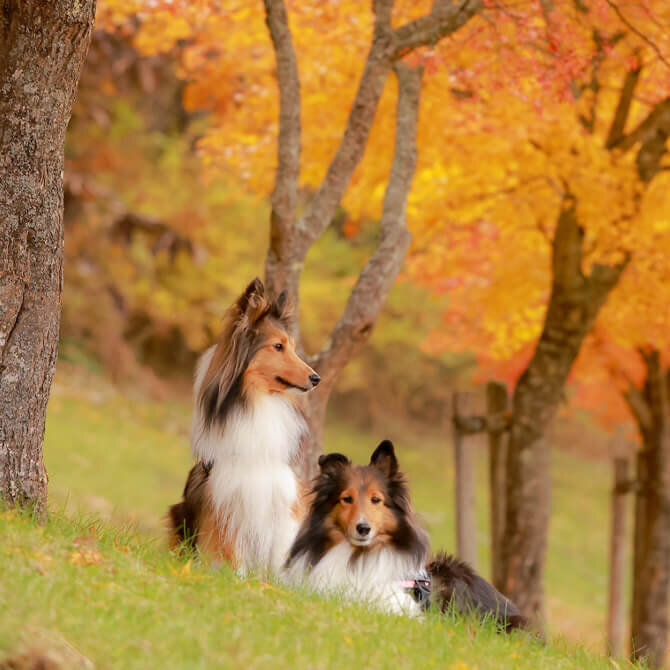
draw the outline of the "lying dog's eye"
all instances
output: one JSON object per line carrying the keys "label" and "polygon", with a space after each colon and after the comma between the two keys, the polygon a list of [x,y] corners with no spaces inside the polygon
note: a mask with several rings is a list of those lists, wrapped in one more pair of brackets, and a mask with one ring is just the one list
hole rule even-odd
{"label": "lying dog's eye", "polygon": [[282,351],[284,347],[283,348],[283,344],[279,342],[274,344],[274,348],[278,351]]}
{"label": "lying dog's eye", "polygon": [[378,504],[381,502],[381,498],[377,497],[378,496],[374,496],[371,498],[371,502],[374,504]]}
{"label": "lying dog's eye", "polygon": [[348,504],[352,504],[353,502],[353,497],[351,496],[345,496],[340,500],[344,503]]}

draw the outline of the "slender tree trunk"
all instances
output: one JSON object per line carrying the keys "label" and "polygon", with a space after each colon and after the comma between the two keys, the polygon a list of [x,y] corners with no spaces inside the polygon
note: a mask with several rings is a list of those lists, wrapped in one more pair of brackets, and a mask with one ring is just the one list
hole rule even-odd
{"label": "slender tree trunk", "polygon": [[637,490],[636,494],[633,599],[631,635],[633,661],[644,660],[652,668],[664,667],[668,641],[668,610],[670,603],[670,370],[663,370],[658,350],[641,350],[647,373],[642,391],[631,387],[626,396],[637,422],[643,445],[638,455]]}
{"label": "slender tree trunk", "polygon": [[323,180],[299,217],[297,210],[301,144],[300,85],[298,69],[284,0],[264,0],[266,21],[275,52],[280,103],[277,171],[272,198],[270,240],[265,269],[266,284],[271,296],[287,289],[295,311],[290,329],[301,351],[298,313],[300,276],[307,253],[331,223],[352,176],[363,156],[369,135],[388,76],[394,69],[399,85],[394,160],[385,196],[379,245],[360,274],[343,313],[325,346],[310,362],[323,378],[317,390],[309,395],[306,414],[310,430],[304,449],[303,474],[312,475],[321,446],[321,437],[328,398],[343,368],[369,338],[388,293],[401,267],[409,244],[410,236],[405,224],[406,203],[416,163],[416,131],[421,69],[408,67],[398,60],[420,46],[436,44],[444,37],[455,32],[484,8],[484,0],[434,0],[430,12],[397,28],[392,27],[391,17],[395,0],[372,0],[374,20],[372,39],[356,94],[342,138]]}
{"label": "slender tree trunk", "polygon": [[63,193],[64,139],[78,80],[91,36],[95,11],[95,0],[0,0],[0,497],[10,504],[35,506],[39,514],[44,513],[47,491],[47,477],[42,458],[46,407],[57,354],[63,272]]}
{"label": "slender tree trunk", "polygon": [[542,579],[548,532],[550,489],[549,446],[543,437],[561,402],[564,385],[582,344],[607,296],[618,280],[624,264],[614,267],[596,265],[588,277],[582,273],[582,231],[576,219],[576,202],[568,192],[564,199],[553,243],[553,285],[543,330],[533,357],[517,384],[512,401],[513,411],[508,444],[505,525],[503,545],[503,584],[505,593],[541,628],[543,616],[543,592]]}

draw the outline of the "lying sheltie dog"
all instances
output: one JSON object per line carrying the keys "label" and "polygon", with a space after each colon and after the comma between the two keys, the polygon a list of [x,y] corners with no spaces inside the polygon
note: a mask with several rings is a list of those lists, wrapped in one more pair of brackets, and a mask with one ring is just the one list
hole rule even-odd
{"label": "lying sheltie dog", "polygon": [[251,570],[272,573],[280,572],[300,525],[301,485],[294,471],[306,425],[299,404],[300,396],[319,384],[320,376],[296,354],[294,341],[287,333],[288,307],[285,292],[272,302],[265,297],[263,283],[255,278],[226,314],[223,331],[217,343],[202,355],[195,371],[194,406],[191,430],[191,450],[197,461],[189,473],[181,502],[170,507],[171,543],[173,547],[187,540],[217,561],[227,561],[243,574]]}
{"label": "lying sheltie dog", "polygon": [[526,621],[516,606],[464,563],[442,553],[428,563],[429,544],[427,535],[418,523],[412,508],[406,480],[400,471],[392,442],[384,441],[375,449],[368,466],[356,466],[344,455],[337,453],[322,456],[319,461],[320,472],[315,481],[310,510],[292,546],[286,566],[286,574],[291,582],[302,583],[315,590],[366,602],[386,612],[419,615],[432,602],[442,613],[453,608],[458,612],[493,617],[505,631],[524,626]]}

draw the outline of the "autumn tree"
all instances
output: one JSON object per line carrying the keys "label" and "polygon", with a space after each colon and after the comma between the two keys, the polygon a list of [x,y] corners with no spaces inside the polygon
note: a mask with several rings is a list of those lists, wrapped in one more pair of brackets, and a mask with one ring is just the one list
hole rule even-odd
{"label": "autumn tree", "polygon": [[91,35],[95,11],[95,0],[66,0],[56,3],[47,3],[36,0],[3,0],[0,22],[0,234],[0,497],[9,504],[36,506],[38,513],[44,513],[47,493],[47,477],[42,458],[46,407],[57,354],[63,269],[63,156],[65,134],[80,73]]}
{"label": "autumn tree", "polygon": [[[565,63],[579,53],[579,62],[565,68],[564,92],[550,99],[542,95],[542,81],[533,89],[505,95],[505,112],[488,120],[488,129],[472,129],[470,144],[482,151],[464,154],[450,189],[442,189],[456,223],[453,228],[430,227],[423,230],[410,263],[414,277],[447,291],[453,300],[444,325],[449,330],[433,337],[432,346],[466,346],[477,352],[484,367],[504,372],[515,383],[509,432],[501,588],[527,613],[543,617],[542,575],[549,517],[549,459],[546,431],[564,397],[566,381],[597,315],[629,264],[649,261],[636,255],[641,239],[655,236],[655,222],[650,219],[646,200],[659,197],[654,182],[667,145],[664,115],[668,86],[666,65],[658,43],[663,45],[667,8],[654,2],[627,15],[613,3],[604,3],[596,10],[588,6],[553,3],[541,20],[548,35],[571,28],[570,53],[565,58],[557,42],[546,57]],[[484,93],[470,90],[472,116],[483,106]],[[483,180],[474,163],[488,157],[488,180]],[[444,253],[440,262],[434,262],[435,248]],[[511,129],[505,138],[500,131],[505,122]],[[542,102],[539,109],[526,101]]]}

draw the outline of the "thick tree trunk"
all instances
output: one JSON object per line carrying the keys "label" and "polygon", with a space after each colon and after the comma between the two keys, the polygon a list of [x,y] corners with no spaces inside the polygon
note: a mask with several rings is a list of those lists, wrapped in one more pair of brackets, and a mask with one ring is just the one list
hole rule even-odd
{"label": "thick tree trunk", "polygon": [[57,352],[63,270],[63,179],[65,134],[77,85],[93,27],[96,0],[60,0],[56,3],[37,0],[0,0],[0,497],[10,504],[35,506],[39,514],[44,512],[47,490],[47,477],[42,458],[45,413]]}
{"label": "thick tree trunk", "polygon": [[663,370],[658,350],[641,350],[647,370],[646,380],[641,391],[631,387],[626,396],[637,422],[643,445],[638,455],[637,490],[636,494],[633,599],[631,635],[633,661],[644,660],[651,669],[664,667],[668,641],[668,610],[670,601],[670,370]]}
{"label": "thick tree trunk", "polygon": [[540,628],[543,616],[543,596],[542,577],[547,539],[550,501],[549,447],[543,437],[561,401],[564,385],[582,344],[607,296],[618,280],[624,264],[616,267],[595,266],[590,276],[582,274],[582,232],[576,219],[576,203],[570,194],[565,195],[553,243],[553,285],[543,330],[533,358],[519,380],[513,396],[513,415],[510,429],[507,460],[506,506],[503,548],[503,590]]}

